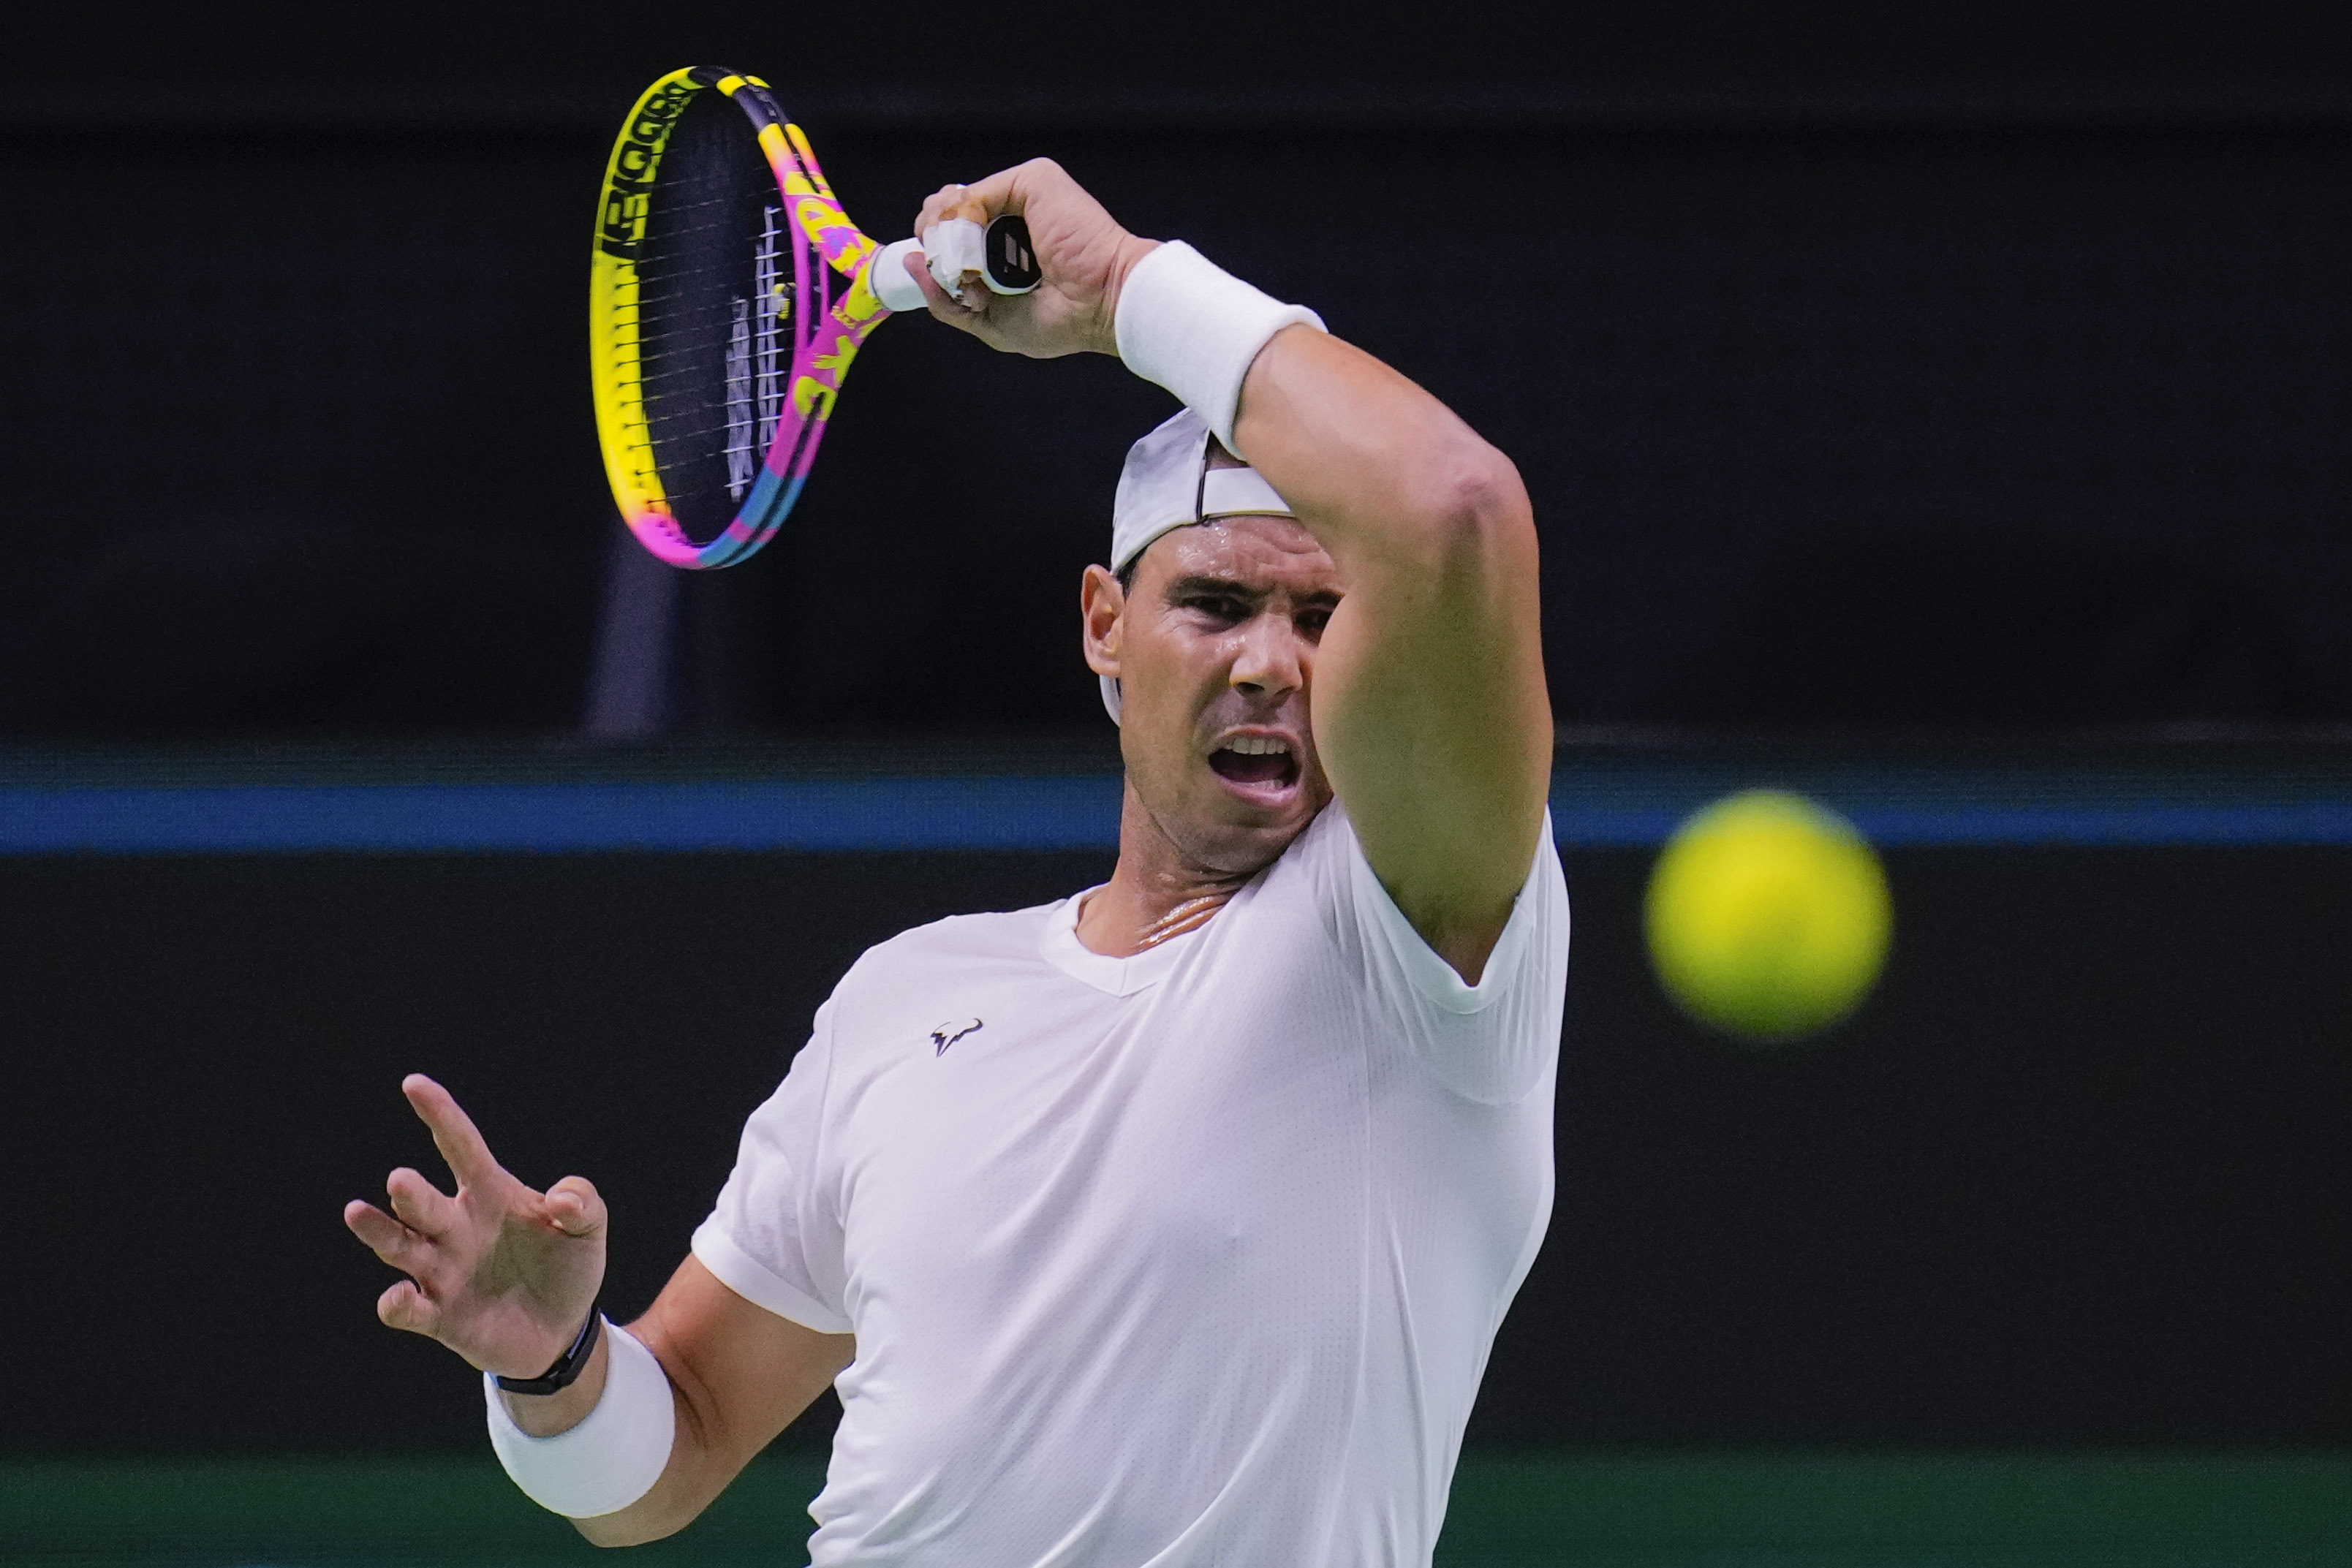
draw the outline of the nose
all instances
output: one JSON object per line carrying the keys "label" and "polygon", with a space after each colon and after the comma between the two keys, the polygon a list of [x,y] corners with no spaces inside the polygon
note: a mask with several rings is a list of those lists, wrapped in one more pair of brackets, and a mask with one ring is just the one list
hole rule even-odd
{"label": "nose", "polygon": [[1240,643],[1228,674],[1231,686],[1255,698],[1277,700],[1300,689],[1306,679],[1305,644],[1286,614],[1260,613],[1235,629]]}

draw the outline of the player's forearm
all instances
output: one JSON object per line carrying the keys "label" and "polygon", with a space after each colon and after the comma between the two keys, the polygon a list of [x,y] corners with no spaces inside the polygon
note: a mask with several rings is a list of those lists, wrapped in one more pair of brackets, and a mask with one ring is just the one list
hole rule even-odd
{"label": "player's forearm", "polygon": [[644,1496],[617,1511],[570,1521],[581,1535],[593,1545],[613,1547],[640,1544],[667,1537],[691,1523],[726,1485],[724,1480],[709,1485],[704,1479],[705,1465],[703,1453],[687,1439],[685,1423],[681,1416],[679,1437],[658,1480]]}
{"label": "player's forearm", "polygon": [[757,1445],[729,1444],[707,1389],[689,1373],[681,1379],[673,1351],[646,1319],[627,1330],[610,1329],[579,1377],[568,1387],[545,1396],[497,1392],[491,1435],[502,1462],[528,1495],[571,1520],[583,1536],[600,1545],[635,1544],[669,1535],[689,1522],[722,1490]]}
{"label": "player's forearm", "polygon": [[693,1437],[686,1411],[680,1406],[677,1438],[667,1465],[652,1489],[635,1501],[614,1512],[571,1520],[578,1532],[593,1545],[614,1547],[641,1544],[670,1536],[695,1521],[741,1469],[739,1464],[717,1475],[709,1449]]}
{"label": "player's forearm", "polygon": [[1385,575],[1427,587],[1439,584],[1482,601],[1481,580],[1493,574],[1531,570],[1536,554],[1531,510],[1514,465],[1427,392],[1359,348],[1305,326],[1280,330],[1255,357],[1244,379],[1234,433],[1238,446],[1339,562],[1354,595],[1378,591]]}
{"label": "player's forearm", "polygon": [[[674,1413],[674,1432],[667,1459],[653,1487],[631,1504],[615,1511],[572,1520],[583,1537],[599,1546],[629,1546],[664,1538],[690,1524],[731,1481],[758,1445],[725,1444],[720,1419],[706,1388],[647,1319],[631,1326],[661,1364],[668,1381]],[[740,1452],[722,1455],[730,1447]]]}
{"label": "player's forearm", "polygon": [[823,1394],[855,1354],[854,1338],[817,1333],[773,1315],[737,1296],[689,1255],[672,1281],[630,1331],[660,1364],[674,1417],[669,1456],[653,1487],[624,1509],[573,1521],[583,1536],[600,1546],[634,1544],[670,1535],[698,1516],[761,1450]]}

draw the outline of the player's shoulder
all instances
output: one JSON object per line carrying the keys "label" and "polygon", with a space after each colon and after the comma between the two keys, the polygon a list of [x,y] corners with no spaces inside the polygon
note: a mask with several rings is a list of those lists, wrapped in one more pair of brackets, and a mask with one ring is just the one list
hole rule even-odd
{"label": "player's shoulder", "polygon": [[[1335,797],[1289,845],[1268,873],[1268,880],[1286,879],[1340,898],[1358,900],[1378,881],[1343,802]],[[1563,880],[1549,810],[1545,812],[1528,883],[1545,885]]]}
{"label": "player's shoulder", "polygon": [[900,996],[909,985],[929,986],[944,977],[998,972],[1009,974],[1040,964],[1041,943],[1048,922],[1068,901],[1060,900],[1016,910],[955,915],[908,929],[866,949],[845,974],[835,993],[837,1002]]}
{"label": "player's shoulder", "polygon": [[[1311,908],[1320,919],[1333,946],[1349,966],[1358,965],[1369,936],[1380,937],[1373,946],[1423,978],[1451,970],[1412,925],[1373,869],[1341,801],[1334,799],[1288,848],[1268,873],[1260,904],[1274,918],[1296,920]],[[1532,933],[1538,956],[1552,955],[1564,964],[1567,934],[1566,882],[1547,811],[1525,882],[1517,896],[1507,932]],[[1451,998],[1454,985],[1444,982],[1437,988]]]}

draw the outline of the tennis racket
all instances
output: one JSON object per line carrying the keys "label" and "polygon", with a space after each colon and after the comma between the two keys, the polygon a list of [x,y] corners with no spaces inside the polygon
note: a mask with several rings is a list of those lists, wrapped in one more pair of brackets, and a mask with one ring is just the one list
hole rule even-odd
{"label": "tennis racket", "polygon": [[[677,568],[706,569],[740,563],[773,537],[801,495],[850,363],[872,329],[894,310],[921,309],[924,298],[899,258],[921,248],[914,239],[879,246],[845,216],[800,128],[788,120],[762,80],[723,68],[682,68],[661,78],[639,99],[608,160],[597,217],[591,277],[593,377],[599,434],[609,483],[626,525],[651,553]],[[1017,217],[999,217],[984,233],[984,279],[996,293],[1024,293],[1040,280],[1025,227]]]}

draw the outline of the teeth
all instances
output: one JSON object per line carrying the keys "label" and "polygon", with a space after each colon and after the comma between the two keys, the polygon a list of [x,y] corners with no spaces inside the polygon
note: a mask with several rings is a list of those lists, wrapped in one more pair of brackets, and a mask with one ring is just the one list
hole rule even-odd
{"label": "teeth", "polygon": [[1276,737],[1243,736],[1233,737],[1227,744],[1228,748],[1240,755],[1287,755],[1291,749],[1286,741]]}

